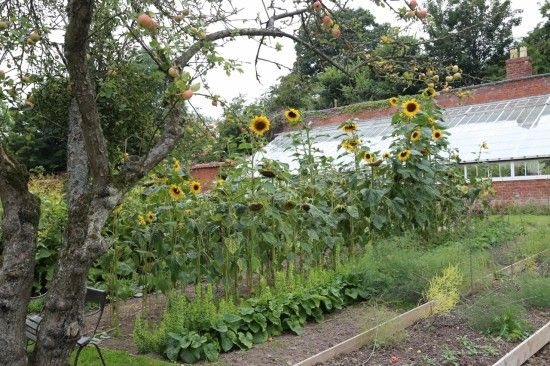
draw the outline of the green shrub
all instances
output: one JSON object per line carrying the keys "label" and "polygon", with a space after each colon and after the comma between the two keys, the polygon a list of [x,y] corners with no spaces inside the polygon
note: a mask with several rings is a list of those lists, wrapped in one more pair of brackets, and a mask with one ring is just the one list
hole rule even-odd
{"label": "green shrub", "polygon": [[472,305],[463,307],[462,312],[471,327],[479,331],[496,336],[498,336],[510,341],[515,341],[525,338],[531,330],[533,328],[526,319],[526,311],[524,307],[516,301],[511,293],[499,294],[490,293],[478,297]]}
{"label": "green shrub", "polygon": [[518,279],[520,289],[519,294],[521,298],[528,306],[543,309],[550,308],[550,278],[542,276],[536,273],[523,273]]}

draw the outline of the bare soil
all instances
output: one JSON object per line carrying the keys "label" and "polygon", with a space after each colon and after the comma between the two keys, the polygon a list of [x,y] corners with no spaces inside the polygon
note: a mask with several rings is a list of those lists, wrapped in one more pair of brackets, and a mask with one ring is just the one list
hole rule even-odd
{"label": "bare soil", "polygon": [[550,344],[546,344],[541,350],[532,357],[525,363],[524,362],[524,366],[546,366],[550,365]]}
{"label": "bare soil", "polygon": [[[406,330],[406,340],[397,344],[388,344],[377,347],[370,345],[350,354],[342,355],[323,364],[333,366],[356,365],[406,365],[410,366],[437,365],[467,365],[476,366],[491,365],[521,342],[509,342],[505,340],[482,334],[468,326],[465,319],[455,310],[447,314],[437,315],[417,323]],[[550,309],[542,310],[530,310],[528,319],[537,330],[547,323],[550,317]],[[540,365],[537,362],[530,365]],[[550,363],[542,363],[541,365],[546,365]],[[541,356],[544,361],[545,355]]]}

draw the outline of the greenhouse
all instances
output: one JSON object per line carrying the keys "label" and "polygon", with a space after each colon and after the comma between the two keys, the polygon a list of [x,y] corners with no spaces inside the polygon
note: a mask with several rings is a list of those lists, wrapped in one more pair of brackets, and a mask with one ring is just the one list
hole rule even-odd
{"label": "greenhouse", "polygon": [[[464,106],[446,109],[443,114],[443,123],[447,129],[451,149],[456,150],[464,167],[465,176],[489,176],[494,180],[537,179],[550,177],[550,94],[531,97]],[[389,148],[391,141],[391,116],[376,119],[358,120],[359,134],[362,140],[374,151],[383,152]],[[336,124],[313,128],[312,135],[315,139],[314,148],[318,154],[333,157],[342,163],[353,158],[349,155],[343,155],[338,147],[342,139],[342,133]],[[295,135],[303,132],[288,131],[278,135],[265,149],[265,155],[296,169],[292,140]],[[489,149],[480,148],[485,141]]]}

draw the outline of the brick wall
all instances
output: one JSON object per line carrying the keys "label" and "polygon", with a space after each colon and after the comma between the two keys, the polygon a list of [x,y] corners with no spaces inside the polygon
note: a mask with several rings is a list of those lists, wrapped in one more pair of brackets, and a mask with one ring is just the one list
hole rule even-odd
{"label": "brick wall", "polygon": [[219,169],[225,164],[222,162],[211,162],[213,163],[196,164],[191,167],[191,177],[198,181],[202,184],[204,190],[210,190],[212,186],[213,182],[216,178],[219,172]]}
{"label": "brick wall", "polygon": [[533,180],[525,180],[501,181],[493,182],[493,185],[496,192],[493,202],[498,203],[510,203],[525,204],[527,203],[550,204],[550,179],[535,179]]}
{"label": "brick wall", "polygon": [[512,59],[506,60],[506,75],[507,79],[514,79],[527,77],[532,75],[532,63],[530,57],[525,56],[525,57],[514,58]]}

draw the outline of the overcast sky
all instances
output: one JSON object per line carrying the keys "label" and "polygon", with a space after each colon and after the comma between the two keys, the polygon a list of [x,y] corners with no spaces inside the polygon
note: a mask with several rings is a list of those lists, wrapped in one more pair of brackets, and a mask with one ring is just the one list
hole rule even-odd
{"label": "overcast sky", "polygon": [[[279,69],[274,65],[264,62],[259,65],[258,69],[261,79],[261,84],[257,81],[253,64],[257,49],[257,42],[241,38],[227,45],[220,51],[225,58],[239,59],[243,64],[244,74],[236,73],[228,78],[223,70],[212,70],[208,76],[208,81],[213,92],[227,99],[243,95],[249,102],[259,97],[273,85],[277,83],[278,78],[288,73],[288,69]],[[542,20],[539,10],[541,1],[537,0],[511,0],[513,9],[519,9],[523,10],[522,16],[523,20],[521,25],[513,29],[514,38],[518,39],[524,36]],[[293,42],[285,39],[278,41],[284,45],[282,51],[278,52],[264,47],[262,54],[263,58],[274,60],[291,68],[295,58]],[[399,25],[393,13],[387,8],[378,7],[370,0],[353,0],[349,2],[355,7],[365,7],[372,12],[379,23],[387,22],[395,25]],[[261,0],[233,0],[234,4],[245,9],[245,16],[254,18],[259,13],[263,15]],[[192,100],[194,105],[205,115],[213,117],[220,117],[222,113],[222,108],[212,106],[211,102],[197,96]],[[422,6],[422,0],[418,2]]]}

